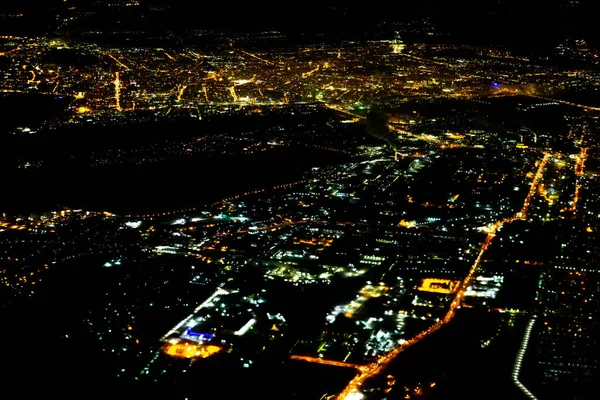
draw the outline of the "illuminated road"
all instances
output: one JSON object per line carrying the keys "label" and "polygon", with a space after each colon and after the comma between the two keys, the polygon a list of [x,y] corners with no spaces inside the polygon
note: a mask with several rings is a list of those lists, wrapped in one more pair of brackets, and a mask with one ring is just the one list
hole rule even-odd
{"label": "illuminated road", "polygon": [[115,89],[115,99],[116,105],[115,105],[118,111],[122,111],[123,110],[121,106],[120,99],[120,90],[121,84],[119,74],[119,72],[115,72],[115,79],[114,83]]}
{"label": "illuminated road", "polygon": [[[581,147],[578,157],[577,155],[577,159],[574,170],[576,177],[576,179],[584,175],[585,167],[585,163],[588,157],[587,150],[588,152],[588,148]],[[575,212],[580,199],[580,195],[582,184],[577,181],[575,188],[575,190],[572,203],[570,207],[562,209],[561,212]]]}
{"label": "illuminated road", "polygon": [[[448,67],[452,69],[456,68],[456,66],[448,62],[444,62],[433,60],[427,59],[409,54],[405,53],[395,53],[396,55],[412,59],[419,62],[432,64],[442,66]],[[486,76],[471,74],[461,74],[461,76],[472,78],[476,78],[487,79]]]}
{"label": "illuminated road", "polygon": [[345,109],[340,106],[324,103],[324,106],[328,108],[359,119],[361,120],[365,119],[365,117],[358,114],[353,113]]}
{"label": "illuminated road", "polygon": [[600,107],[595,107],[582,104],[575,103],[563,100],[556,99],[539,96],[535,95],[527,94],[528,97],[530,97],[549,101],[563,104],[581,108],[592,111],[600,111]]}
{"label": "illuminated road", "polygon": [[521,346],[517,355],[513,369],[512,377],[513,381],[518,388],[528,397],[533,400],[537,400],[537,397],[532,394],[519,380],[519,375],[521,368],[522,363],[525,353],[527,349],[530,336],[533,326],[535,322],[535,316],[529,322],[526,329]]}
{"label": "illuminated road", "polygon": [[587,154],[588,148],[581,148],[580,151],[579,155],[577,157],[577,161],[575,167],[575,172],[576,176],[580,177],[583,176],[584,172],[584,167],[588,156]]}
{"label": "illuminated road", "polygon": [[322,221],[302,220],[296,221],[286,220],[279,224],[275,224],[267,226],[258,227],[252,230],[248,229],[244,229],[229,233],[222,233],[217,236],[221,237],[226,236],[230,234],[241,234],[245,233],[252,232],[267,230],[271,230],[271,231],[282,228],[287,226],[299,224],[304,224],[310,222],[316,223],[317,222],[324,222]]}
{"label": "illuminated road", "polygon": [[390,128],[395,132],[421,140],[437,144],[441,144],[440,139],[433,136],[427,135],[423,135],[415,134],[411,132],[401,129],[394,125],[391,125]]}
{"label": "illuminated road", "polygon": [[206,85],[205,86],[203,83],[202,88],[205,98],[206,102],[209,103],[210,101],[208,95],[208,91]]}
{"label": "illuminated road", "polygon": [[187,85],[186,85],[182,87],[179,91],[177,98],[178,101],[181,101],[184,93],[187,88]]}
{"label": "illuminated road", "polygon": [[464,294],[478,268],[485,253],[491,244],[497,231],[505,224],[517,220],[521,220],[526,218],[531,199],[535,194],[540,181],[543,176],[546,164],[550,156],[550,152],[546,152],[543,158],[538,164],[537,169],[522,208],[516,215],[496,222],[487,227],[487,235],[481,247],[478,255],[465,278],[460,285],[460,287],[445,316],[441,320],[412,338],[399,344],[388,353],[379,358],[377,361],[367,365],[360,369],[360,373],[351,380],[348,384],[336,397],[337,400],[350,400],[356,397],[358,398],[357,393],[361,393],[360,389],[365,381],[380,374],[396,356],[405,350],[438,330],[452,320],[461,304]]}
{"label": "illuminated road", "polygon": [[114,56],[111,54],[107,52],[103,54],[105,54],[112,59],[118,64],[127,70],[130,70],[130,68],[119,60]]}
{"label": "illuminated road", "polygon": [[327,360],[316,357],[301,356],[295,355],[291,355],[290,359],[303,361],[325,365],[335,366],[339,367],[354,368],[360,370],[367,368],[364,366],[336,361]]}
{"label": "illuminated road", "polygon": [[580,198],[580,193],[582,186],[580,183],[576,184],[572,203],[570,207],[565,208],[560,211],[562,212],[575,212]]}
{"label": "illuminated road", "polygon": [[17,52],[24,49],[24,47],[38,47],[40,45],[36,43],[31,43],[33,44],[27,44],[23,45],[23,47],[17,47],[11,50],[3,52],[0,52],[0,56],[5,56],[12,53]]}
{"label": "illuminated road", "polygon": [[527,97],[539,99],[571,106],[580,108],[585,109],[591,111],[600,111],[600,107],[596,107],[583,104],[576,103],[558,99],[541,96],[530,94],[523,91],[517,91],[519,92],[503,93],[496,96],[494,95],[490,97],[500,97],[523,96],[527,96]]}
{"label": "illuminated road", "polygon": [[312,70],[311,70],[307,72],[302,73],[302,78],[304,78],[310,76],[319,71],[319,66],[317,66],[317,67]]}
{"label": "illuminated road", "polygon": [[35,83],[36,78],[37,76],[34,70],[30,70],[30,71],[32,75],[31,79],[29,80],[28,81],[29,84]]}
{"label": "illuminated road", "polygon": [[176,59],[165,51],[164,53],[169,59],[173,61],[177,61]]}
{"label": "illuminated road", "polygon": [[242,53],[249,56],[254,58],[265,63],[269,65],[274,65],[276,64],[272,62],[264,59],[251,53],[242,50],[238,50]]}
{"label": "illuminated road", "polygon": [[239,99],[235,91],[235,87],[233,86],[231,87],[228,88],[228,89],[235,103],[239,101]]}
{"label": "illuminated road", "polygon": [[212,302],[219,298],[219,296],[225,295],[229,293],[229,292],[219,287],[211,296],[202,303],[189,315],[181,321],[161,338],[161,341],[165,341],[172,335],[178,333],[180,328],[182,327],[189,321],[196,316],[197,313],[203,308],[208,307],[214,303]]}
{"label": "illuminated road", "polygon": [[515,219],[526,219],[528,209],[530,205],[531,200],[535,194],[540,181],[543,176],[545,167],[549,158],[551,154],[547,151],[539,164],[535,175],[530,187],[530,191],[528,193],[521,210],[517,214]]}

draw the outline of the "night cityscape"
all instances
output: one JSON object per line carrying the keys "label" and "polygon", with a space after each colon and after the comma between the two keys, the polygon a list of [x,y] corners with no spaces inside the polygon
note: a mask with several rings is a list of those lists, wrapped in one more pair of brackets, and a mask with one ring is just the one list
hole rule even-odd
{"label": "night cityscape", "polygon": [[425,399],[587,400],[600,398],[600,42],[593,2],[580,0],[465,2],[368,3],[210,4],[188,0],[27,0],[0,5],[0,321],[2,399],[86,397],[184,399],[374,400]]}

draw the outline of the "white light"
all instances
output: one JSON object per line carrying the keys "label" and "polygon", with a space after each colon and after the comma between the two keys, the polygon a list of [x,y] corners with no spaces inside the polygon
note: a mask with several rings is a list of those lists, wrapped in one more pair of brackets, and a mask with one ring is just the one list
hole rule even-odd
{"label": "white light", "polygon": [[234,332],[235,335],[240,336],[244,335],[253,325],[257,322],[256,319],[252,318],[241,328],[238,331]]}
{"label": "white light", "polygon": [[364,399],[365,396],[361,393],[355,390],[353,390],[346,396],[344,400],[360,400]]}

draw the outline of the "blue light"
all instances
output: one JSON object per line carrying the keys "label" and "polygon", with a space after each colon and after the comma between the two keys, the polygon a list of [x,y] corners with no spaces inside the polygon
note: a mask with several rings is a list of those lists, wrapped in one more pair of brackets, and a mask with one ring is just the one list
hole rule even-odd
{"label": "blue light", "polygon": [[496,87],[500,87],[501,86],[500,83],[494,82],[492,82],[492,86]]}
{"label": "blue light", "polygon": [[213,336],[213,334],[207,333],[198,333],[191,330],[193,329],[189,328],[186,331],[186,335],[194,337],[198,337],[202,339],[211,339]]}

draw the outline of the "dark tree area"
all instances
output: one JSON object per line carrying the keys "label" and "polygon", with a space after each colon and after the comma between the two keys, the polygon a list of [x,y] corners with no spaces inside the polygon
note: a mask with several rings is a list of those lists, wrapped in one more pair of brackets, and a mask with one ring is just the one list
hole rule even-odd
{"label": "dark tree area", "polygon": [[395,150],[397,149],[398,143],[394,135],[390,130],[388,122],[389,121],[389,117],[386,113],[381,110],[376,108],[372,108],[367,115],[366,120],[366,130],[368,134],[379,139],[384,140],[388,144]]}

